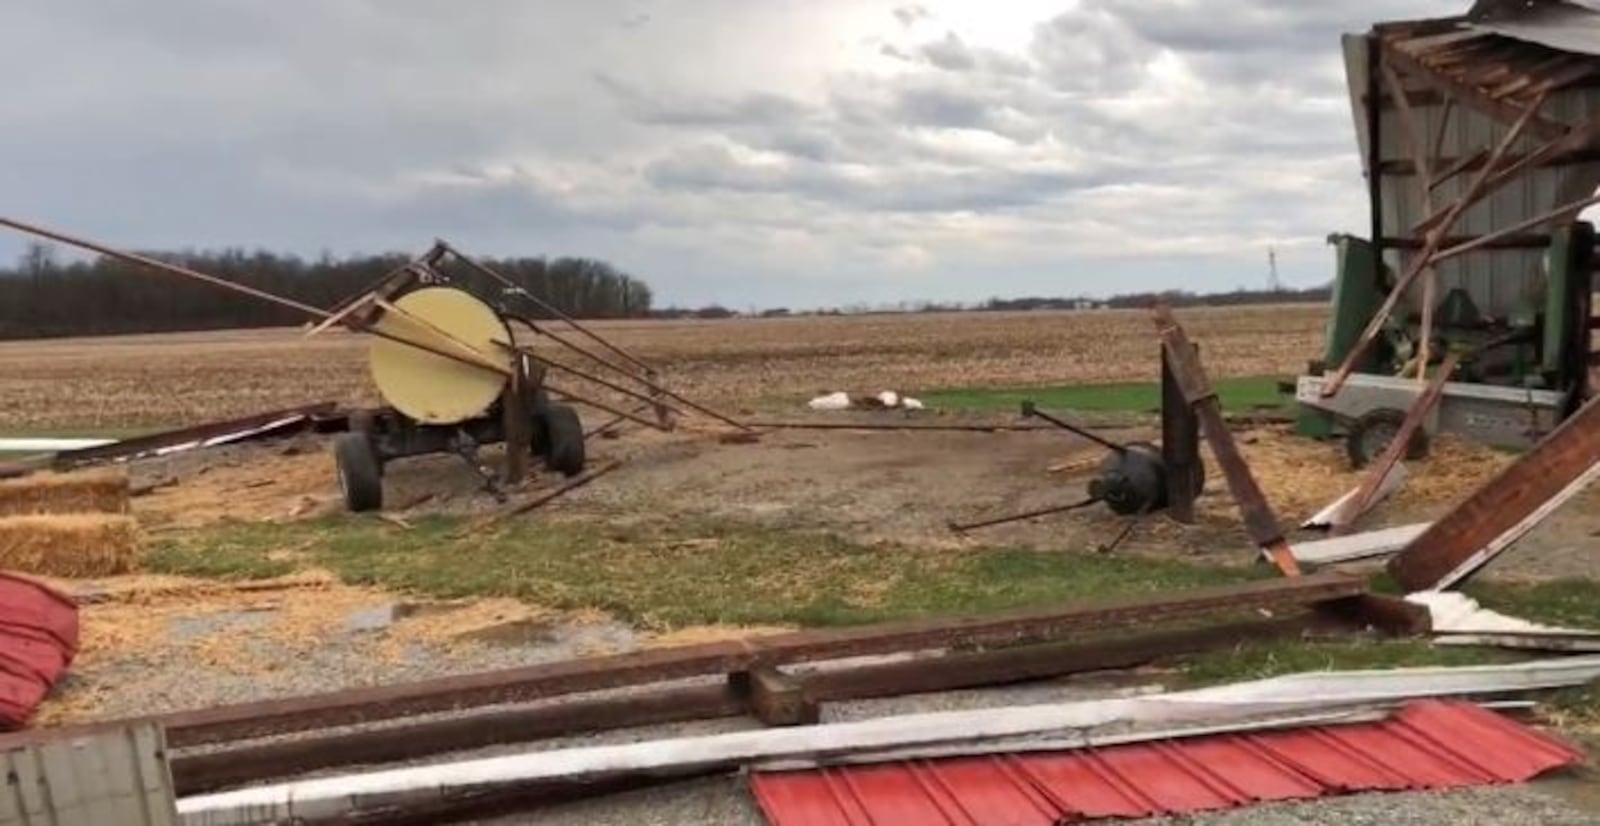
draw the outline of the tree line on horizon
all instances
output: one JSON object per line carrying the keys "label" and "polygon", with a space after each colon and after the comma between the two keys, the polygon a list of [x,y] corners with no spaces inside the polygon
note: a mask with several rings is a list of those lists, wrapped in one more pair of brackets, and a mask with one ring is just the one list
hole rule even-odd
{"label": "tree line on horizon", "polygon": [[[308,321],[303,313],[182,277],[104,257],[86,261],[60,262],[49,245],[31,244],[12,268],[0,268],[0,339],[166,332],[294,325]],[[367,255],[338,259],[326,254],[315,260],[268,252],[229,249],[141,254],[316,307],[330,308],[363,292],[388,273],[412,259],[404,254]],[[552,258],[522,257],[482,260],[529,292],[569,315],[584,318],[649,317],[654,296],[646,283],[601,260],[569,257]],[[502,284],[462,266],[445,267],[453,282],[514,312],[538,320],[549,315],[528,301],[506,294]]]}
{"label": "tree line on horizon", "polygon": [[1028,297],[1008,299],[997,297],[975,303],[923,301],[904,301],[886,305],[861,304],[802,310],[779,307],[741,312],[716,304],[695,308],[673,306],[651,311],[651,317],[670,319],[716,319],[749,316],[767,318],[885,314],[1115,309],[1145,309],[1160,301],[1176,308],[1239,306],[1302,303],[1325,303],[1331,299],[1331,285],[1299,289],[1237,289],[1228,292],[1200,293],[1178,290],[1124,294],[1102,299],[1079,297]]}
{"label": "tree line on horizon", "polygon": [[[32,244],[11,268],[0,267],[0,339],[150,333],[294,325],[308,321],[300,312],[108,257],[62,263],[49,245]],[[1051,297],[993,298],[977,303],[910,301],[881,306],[855,305],[800,311],[780,307],[740,312],[715,304],[694,308],[654,308],[651,288],[644,282],[598,259],[521,257],[483,261],[534,295],[576,318],[718,319],[736,317],[828,316],[887,313],[963,312],[1145,308],[1159,300],[1176,307],[1325,302],[1331,297],[1331,286],[1302,289],[1236,290],[1224,293],[1148,292],[1099,299]],[[398,253],[335,258],[326,254],[314,260],[262,251],[228,250],[143,254],[313,306],[329,308],[357,295],[412,257]],[[446,272],[459,286],[536,320],[549,315],[526,300],[506,295],[502,285],[468,268],[446,265]]]}

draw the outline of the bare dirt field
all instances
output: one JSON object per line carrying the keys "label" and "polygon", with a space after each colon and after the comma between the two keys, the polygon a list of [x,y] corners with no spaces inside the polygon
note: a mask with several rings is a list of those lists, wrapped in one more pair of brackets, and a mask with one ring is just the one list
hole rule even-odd
{"label": "bare dirt field", "polygon": [[[593,324],[604,336],[666,370],[673,387],[697,400],[733,411],[782,409],[821,392],[894,390],[913,394],[934,389],[1147,381],[1158,375],[1152,322],[1144,311],[977,313],[692,321],[624,321]],[[306,340],[299,330],[277,329],[0,343],[0,433],[114,430],[189,423],[326,400],[360,404],[374,401],[366,372],[366,338],[336,331]],[[1294,374],[1319,353],[1326,308],[1319,305],[1190,310],[1180,314],[1215,377]]]}

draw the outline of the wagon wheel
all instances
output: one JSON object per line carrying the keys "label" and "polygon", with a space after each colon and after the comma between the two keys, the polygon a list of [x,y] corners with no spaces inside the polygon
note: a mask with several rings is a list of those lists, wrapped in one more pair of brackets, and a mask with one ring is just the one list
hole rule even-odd
{"label": "wagon wheel", "polygon": [[[1346,453],[1352,467],[1360,469],[1380,457],[1397,434],[1406,417],[1404,412],[1390,408],[1383,408],[1366,413],[1355,421],[1346,438]],[[1430,439],[1425,430],[1419,427],[1412,435],[1405,456],[1407,460],[1419,460],[1426,457],[1430,448]]]}
{"label": "wagon wheel", "polygon": [[345,433],[335,437],[333,448],[342,496],[349,511],[358,512],[377,510],[382,507],[383,495],[380,464],[370,438],[364,433]]}
{"label": "wagon wheel", "polygon": [[548,404],[543,411],[533,417],[534,435],[534,450],[548,468],[570,477],[582,472],[586,462],[586,447],[581,420],[576,410],[569,405],[559,404]]}

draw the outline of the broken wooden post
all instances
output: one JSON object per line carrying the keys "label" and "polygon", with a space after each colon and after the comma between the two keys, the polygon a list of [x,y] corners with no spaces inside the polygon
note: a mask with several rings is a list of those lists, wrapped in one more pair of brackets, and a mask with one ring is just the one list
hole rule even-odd
{"label": "broken wooden post", "polygon": [[1460,360],[1460,353],[1451,353],[1441,365],[1438,373],[1428,384],[1409,409],[1393,437],[1358,489],[1353,499],[1334,516],[1331,533],[1335,536],[1345,535],[1351,531],[1355,522],[1372,504],[1390,472],[1406,453],[1412,438],[1422,426],[1423,422],[1442,397],[1444,388]]}
{"label": "broken wooden post", "polygon": [[745,671],[729,673],[728,681],[733,690],[747,701],[752,715],[767,726],[790,726],[815,724],[820,721],[820,704],[810,696],[802,682],[772,666],[758,666]]}
{"label": "broken wooden post", "polygon": [[1276,517],[1233,439],[1224,419],[1220,403],[1198,359],[1195,348],[1166,305],[1158,304],[1152,310],[1174,380],[1181,387],[1184,398],[1200,421],[1202,432],[1213,451],[1239,508],[1248,533],[1273,563],[1287,576],[1299,576],[1300,569],[1280,528]]}

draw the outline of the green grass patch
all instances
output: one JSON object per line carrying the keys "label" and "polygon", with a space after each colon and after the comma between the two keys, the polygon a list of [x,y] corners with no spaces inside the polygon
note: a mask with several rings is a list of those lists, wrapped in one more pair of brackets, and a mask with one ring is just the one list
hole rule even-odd
{"label": "green grass patch", "polygon": [[1303,641],[1296,638],[1243,643],[1235,649],[1205,653],[1188,660],[1183,671],[1188,681],[1199,686],[1245,681],[1303,672],[1437,666],[1459,666],[1516,660],[1515,654],[1485,649],[1433,645],[1423,640],[1360,639],[1333,641]]}
{"label": "green grass patch", "polygon": [[1466,589],[1467,593],[1486,607],[1523,619],[1549,624],[1600,630],[1600,583],[1590,580],[1573,578],[1529,584],[1515,583],[1474,583]]}
{"label": "green grass patch", "polygon": [[[971,388],[930,391],[917,396],[930,407],[943,410],[1016,411],[1024,400],[1032,400],[1044,410],[1115,413],[1157,413],[1160,408],[1160,388],[1158,382],[1091,385],[1054,386],[997,389]],[[1267,408],[1274,409],[1284,407],[1291,399],[1278,391],[1279,378],[1271,377],[1249,377],[1216,380],[1214,385],[1226,412],[1241,413]]]}
{"label": "green grass patch", "polygon": [[825,535],[785,532],[718,523],[610,526],[575,523],[519,523],[502,531],[459,536],[464,523],[448,518],[423,519],[407,531],[376,519],[343,516],[289,525],[222,525],[166,540],[149,556],[149,567],[162,572],[229,578],[271,577],[287,573],[291,563],[329,568],[348,583],[373,585],[434,597],[507,596],[558,609],[599,609],[644,627],[671,627],[697,623],[832,625],[858,624],[944,613],[993,611],[1232,583],[1264,575],[1261,571],[1093,554],[1046,554],[1028,551],[948,552],[889,545],[863,546]]}

